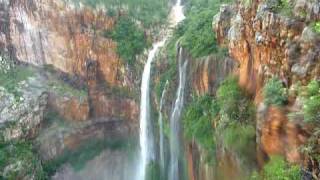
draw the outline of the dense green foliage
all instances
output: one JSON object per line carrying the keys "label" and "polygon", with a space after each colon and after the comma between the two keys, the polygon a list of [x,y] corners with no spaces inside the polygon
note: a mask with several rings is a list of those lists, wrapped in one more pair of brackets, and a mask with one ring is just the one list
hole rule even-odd
{"label": "dense green foliage", "polygon": [[292,12],[293,6],[289,0],[268,0],[266,1],[268,6],[268,8],[269,6],[271,10],[282,15],[287,16],[291,16],[292,14]]}
{"label": "dense green foliage", "polygon": [[307,86],[302,88],[303,90],[304,91],[300,92],[302,94],[303,102],[303,107],[302,111],[305,123],[311,123],[314,127],[308,140],[301,148],[301,152],[302,152],[308,157],[319,162],[320,160],[319,140],[320,138],[320,129],[318,124],[320,119],[320,82],[316,80],[312,80]]}
{"label": "dense green foliage", "polygon": [[[167,16],[169,12],[169,0],[114,0],[80,0],[83,3],[90,6],[95,7],[103,6],[107,8],[107,11],[108,15],[113,16],[118,12],[121,11],[127,11],[127,14],[131,17],[138,21],[142,22],[145,27],[151,27],[165,22]],[[79,0],[74,0],[78,4]]]}
{"label": "dense green foliage", "polygon": [[304,99],[303,112],[304,116],[304,120],[307,122],[314,122],[316,123],[320,121],[320,82],[316,80],[314,80],[310,82],[307,87],[307,94],[305,98]]}
{"label": "dense green foliage", "polygon": [[148,45],[144,32],[134,21],[133,19],[127,16],[123,16],[118,19],[115,27],[111,33],[106,31],[105,36],[110,37],[117,42],[117,52],[120,56],[126,63],[130,65],[134,65],[136,58],[137,55],[143,52],[143,51]]}
{"label": "dense green foliage", "polygon": [[214,137],[214,121],[217,116],[219,112],[219,107],[217,103],[213,98],[207,95],[200,97],[193,97],[193,101],[189,104],[183,117],[184,121],[184,132],[189,139],[193,138],[204,148],[208,150],[214,150],[215,146]]}
{"label": "dense green foliage", "polygon": [[216,13],[215,11],[209,10],[204,10],[198,13],[192,14],[184,21],[185,31],[181,41],[181,46],[186,47],[194,58],[200,57],[211,54],[212,53],[218,52],[218,47],[212,28],[212,18]]}
{"label": "dense green foliage", "polygon": [[251,124],[243,124],[235,123],[222,130],[221,135],[223,139],[224,145],[230,149],[236,152],[239,156],[241,158],[248,164],[255,161],[254,160],[255,156],[251,156],[256,153],[255,152],[256,145],[255,140],[255,132],[256,134],[255,127]]}
{"label": "dense green foliage", "polygon": [[235,1],[233,0],[187,0],[185,4],[186,11],[188,16],[191,14],[197,14],[197,13],[202,11],[205,9],[210,9],[213,11],[218,12],[220,8],[220,5],[224,3],[230,3]]}
{"label": "dense green foliage", "polygon": [[271,157],[270,161],[265,165],[261,173],[262,174],[254,173],[254,174],[251,178],[251,179],[255,179],[272,180],[299,180],[302,178],[300,170],[300,167],[295,165],[291,165],[287,164],[283,158],[278,156],[273,156],[275,157]]}
{"label": "dense green foliage", "polygon": [[218,47],[212,27],[212,18],[218,13],[221,3],[227,3],[233,0],[225,0],[221,1],[213,0],[189,0],[185,2],[186,19],[180,24],[179,33],[181,37],[181,42],[180,40],[181,45],[187,49],[193,58],[197,58],[205,56],[213,53],[223,57],[226,53],[225,50]]}
{"label": "dense green foliage", "polygon": [[[245,157],[252,157],[253,152],[255,149],[255,141],[254,114],[255,114],[254,107],[251,102],[242,92],[235,78],[229,78],[223,82],[218,89],[216,98],[208,95],[197,97],[196,95],[190,104],[186,108],[183,118],[185,136],[186,136],[190,139],[192,138],[204,148],[211,151],[211,152],[215,150],[216,146],[215,147],[217,137],[223,141],[224,146],[228,147],[241,156]],[[247,160],[251,162],[251,158]]]}
{"label": "dense green foliage", "polygon": [[320,33],[320,21],[317,21],[319,22],[316,22],[313,24],[313,28],[316,33]]}
{"label": "dense green foliage", "polygon": [[220,108],[220,119],[218,129],[217,131],[225,146],[237,153],[241,159],[249,165],[255,161],[253,156],[251,155],[255,153],[255,128],[254,124],[255,110],[254,106],[250,100],[243,92],[239,86],[236,78],[231,77],[222,82],[217,91],[217,100],[219,104]]}
{"label": "dense green foliage", "polygon": [[33,179],[37,179],[41,180],[47,178],[42,168],[41,163],[37,155],[33,150],[32,144],[28,142],[20,142],[0,143],[0,179],[24,179],[22,178],[31,179],[34,175]]}
{"label": "dense green foliage", "polygon": [[231,77],[231,78],[226,79],[219,87],[217,91],[217,99],[221,109],[220,112],[225,124],[225,121],[230,122],[236,122],[243,123],[252,122],[253,120],[254,108],[250,101],[246,98],[246,96],[242,91],[239,86],[237,82],[237,79]]}
{"label": "dense green foliage", "polygon": [[263,94],[265,99],[265,103],[268,105],[273,105],[280,106],[284,105],[287,100],[287,94],[286,90],[283,86],[282,82],[277,78],[272,78],[268,80],[263,89]]}

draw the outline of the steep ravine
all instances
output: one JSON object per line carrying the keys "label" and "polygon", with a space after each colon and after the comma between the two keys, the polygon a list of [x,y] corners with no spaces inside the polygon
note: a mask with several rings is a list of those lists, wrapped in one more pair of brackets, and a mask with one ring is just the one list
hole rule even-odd
{"label": "steep ravine", "polygon": [[[146,57],[143,53],[138,57],[135,66],[128,66],[117,52],[117,45],[115,41],[106,37],[104,33],[114,28],[117,21],[114,17],[109,17],[103,9],[94,9],[84,6],[78,9],[71,2],[62,0],[54,1],[49,0],[15,1],[4,0],[0,2],[1,26],[0,36],[1,76],[0,110],[1,146],[4,151],[11,148],[18,148],[22,145],[30,143],[35,157],[42,159],[36,162],[35,166],[45,170],[47,174],[43,178],[53,177],[57,178],[78,179],[81,175],[85,179],[106,176],[123,179],[134,175],[136,163],[135,155],[138,148],[136,144],[138,140],[139,90],[141,71]],[[17,171],[15,177],[28,179],[32,176],[37,179],[42,175],[35,169],[32,175],[22,169],[28,169],[33,157],[22,160],[9,154],[9,159],[1,159],[5,166],[1,166],[1,178]],[[91,165],[85,166],[88,162],[98,167],[99,163],[110,167],[110,171],[104,171],[102,167],[94,172],[90,172]],[[127,175],[119,176],[113,173],[125,168],[129,169]],[[7,64],[15,64],[12,69],[12,74],[3,74],[7,69]],[[111,167],[109,162],[116,162],[117,166]],[[21,161],[21,167],[14,168]],[[114,155],[114,159],[107,158]]]}
{"label": "steep ravine", "polygon": [[[83,5],[75,6],[70,0],[0,0],[0,179],[72,179],[149,180],[275,179],[279,178],[312,180],[320,178],[319,158],[320,82],[320,0],[257,0],[245,1],[183,0],[174,6],[172,1],[160,1],[168,3],[163,7],[174,7],[167,24],[146,28],[140,20],[129,21],[140,30],[125,36],[134,35],[145,40],[141,46],[145,51],[135,56],[132,64],[120,54],[114,31],[121,19],[125,21],[129,11],[125,5],[115,12],[107,8]],[[152,42],[156,42],[164,38],[151,52],[147,50]],[[118,29],[128,33],[128,29]],[[139,45],[136,39],[131,40]],[[161,32],[160,28],[168,28]]]}

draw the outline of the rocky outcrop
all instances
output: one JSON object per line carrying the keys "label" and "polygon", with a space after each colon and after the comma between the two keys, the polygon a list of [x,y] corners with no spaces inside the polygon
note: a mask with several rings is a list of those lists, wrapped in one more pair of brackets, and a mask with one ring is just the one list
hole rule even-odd
{"label": "rocky outcrop", "polygon": [[[78,7],[70,1],[60,0],[42,0],[16,1],[2,0],[0,3],[1,24],[0,29],[0,48],[2,53],[8,54],[10,58],[19,62],[31,64],[42,67],[50,67],[56,71],[71,77],[76,77],[79,81],[87,83],[89,94],[80,99],[55,93],[49,93],[49,109],[56,111],[64,118],[71,121],[83,121],[93,118],[106,118],[124,119],[136,122],[138,115],[138,106],[136,94],[139,83],[139,75],[131,68],[124,64],[117,54],[116,49],[117,45],[113,40],[104,36],[104,32],[112,30],[116,20],[115,17],[108,17],[103,10],[98,10],[83,6]],[[127,97],[122,94],[118,95],[112,91],[124,89],[128,92],[133,92],[134,96]],[[95,64],[94,69],[90,69],[92,64]],[[93,81],[96,85],[91,85]]]}
{"label": "rocky outcrop", "polygon": [[[219,14],[214,18],[213,26],[217,38],[221,45],[229,48],[229,53],[239,64],[237,76],[238,76],[240,85],[255,97],[255,102],[258,108],[258,118],[257,122],[258,140],[264,152],[269,155],[274,154],[281,154],[286,156],[289,161],[294,162],[300,161],[301,157],[298,152],[297,148],[306,138],[302,128],[298,124],[288,121],[287,114],[296,100],[295,96],[289,98],[289,105],[284,109],[276,107],[263,107],[263,100],[262,89],[267,79],[273,76],[279,77],[285,86],[290,89],[294,84],[298,82],[306,84],[312,79],[320,77],[320,36],[312,28],[312,22],[320,21],[319,1],[295,1],[289,9],[284,8],[276,9],[274,5],[275,1],[258,1],[254,0],[249,4],[240,4],[236,6],[223,6]],[[293,15],[288,16],[288,13]]]}
{"label": "rocky outcrop", "polygon": [[39,77],[30,77],[27,81],[23,81],[19,83],[19,87],[18,91],[20,91],[22,95],[18,98],[13,94],[8,91],[2,87],[0,87],[0,117],[1,137],[0,141],[8,141],[16,139],[25,138],[30,138],[35,136],[39,130],[39,127],[43,121],[44,113],[47,103],[47,95],[45,87],[39,83]]}

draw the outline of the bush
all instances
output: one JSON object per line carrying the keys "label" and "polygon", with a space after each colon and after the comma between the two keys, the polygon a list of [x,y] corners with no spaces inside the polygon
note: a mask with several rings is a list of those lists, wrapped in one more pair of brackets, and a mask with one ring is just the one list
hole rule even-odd
{"label": "bush", "polygon": [[143,30],[139,28],[131,18],[126,16],[124,16],[119,18],[113,31],[111,34],[112,39],[116,41],[117,43],[117,52],[120,56],[125,62],[126,63],[130,65],[134,65],[135,64],[136,56],[137,55],[143,52],[144,50],[148,45],[145,35]]}
{"label": "bush", "polygon": [[[225,129],[221,132],[223,140],[225,146],[234,151],[242,158],[247,162],[246,164],[253,162],[255,157],[252,157],[252,154],[254,154],[256,145],[255,142],[255,134],[256,132],[254,126],[249,124],[245,125],[237,124],[239,123],[235,123],[231,125],[230,125]],[[253,160],[251,159],[247,159],[249,158],[253,158]]]}
{"label": "bush", "polygon": [[24,179],[24,178],[28,179],[32,177],[39,180],[47,178],[44,172],[42,168],[41,162],[38,157],[36,153],[33,152],[33,148],[31,143],[22,141],[17,142],[0,143],[0,178],[9,179]]}
{"label": "bush", "polygon": [[[192,102],[187,106],[183,118],[185,136],[189,138],[194,138],[199,145],[211,154],[215,151],[215,141],[216,137],[222,138],[224,145],[225,145],[237,153],[249,163],[254,162],[254,160],[250,159],[251,155],[255,149],[255,130],[253,122],[255,112],[254,107],[251,102],[242,92],[235,78],[229,78],[224,81],[218,89],[217,94],[217,99],[208,95],[193,98]],[[213,158],[209,156],[210,160]]]}
{"label": "bush", "polygon": [[274,180],[299,180],[302,178],[300,170],[300,167],[295,165],[288,165],[282,157],[277,156],[273,156],[270,160],[264,167],[261,174],[254,173],[254,174],[251,178],[251,179],[255,179]]}
{"label": "bush", "polygon": [[290,0],[268,0],[267,2],[267,6],[270,7],[271,10],[276,13],[279,13],[285,16],[291,16],[292,14],[293,5],[288,1]]}
{"label": "bush", "polygon": [[265,99],[265,103],[268,105],[273,105],[280,106],[284,105],[287,100],[287,94],[286,90],[283,86],[282,82],[277,78],[272,78],[268,80],[263,89],[263,94]]}
{"label": "bush", "polygon": [[214,121],[217,116],[219,112],[219,108],[217,102],[213,98],[208,95],[198,97],[193,97],[193,101],[188,105],[183,116],[184,130],[185,135],[189,138],[195,138],[198,143],[204,148],[210,151],[215,150],[214,133]]}
{"label": "bush", "polygon": [[253,120],[255,112],[253,104],[248,100],[246,96],[242,91],[238,84],[238,83],[237,79],[231,77],[222,82],[217,91],[217,98],[220,108],[221,108],[220,113],[223,118],[223,123],[231,123],[235,122],[244,123],[244,124],[253,122]]}
{"label": "bush", "polygon": [[307,95],[304,99],[303,112],[304,116],[304,120],[307,122],[319,122],[320,120],[320,82],[316,80],[314,80],[310,82],[307,87]]}
{"label": "bush", "polygon": [[190,14],[195,13],[195,14],[199,12],[203,11],[203,9],[209,9],[215,12],[216,13],[219,11],[220,7],[221,4],[226,3],[230,3],[235,1],[233,0],[187,0],[189,1],[185,1],[185,8],[187,12],[188,17],[189,15]]}
{"label": "bush", "polygon": [[181,41],[181,46],[186,47],[194,59],[195,58],[202,57],[218,51],[218,46],[216,42],[215,36],[212,30],[212,18],[216,13],[215,11],[209,10],[206,9],[198,13],[192,14],[186,19],[184,23],[185,23],[186,29]]}
{"label": "bush", "polygon": [[239,103],[242,97],[242,95],[240,87],[239,87],[236,79],[234,78],[230,78],[222,82],[217,91],[217,99],[221,108],[221,113],[226,115],[231,119],[238,119],[239,111]]}
{"label": "bush", "polygon": [[320,33],[320,21],[316,22],[315,22],[313,26],[313,28],[316,33]]}

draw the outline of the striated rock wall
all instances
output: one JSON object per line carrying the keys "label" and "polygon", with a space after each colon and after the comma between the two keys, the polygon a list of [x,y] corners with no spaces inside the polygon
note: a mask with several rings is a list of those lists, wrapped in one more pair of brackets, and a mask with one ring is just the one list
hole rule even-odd
{"label": "striated rock wall", "polygon": [[216,91],[221,81],[225,78],[230,74],[234,73],[236,65],[235,61],[228,57],[220,58],[213,55],[206,57],[195,60],[191,60],[192,65],[190,66],[191,70],[190,76],[192,80],[192,82],[191,86],[195,91],[198,95],[211,94],[215,94]]}
{"label": "striated rock wall", "polygon": [[223,6],[218,15],[214,18],[213,27],[216,33],[216,37],[221,45],[229,48],[229,52],[234,59],[239,63],[238,73],[240,85],[255,97],[255,102],[258,108],[257,131],[258,136],[257,140],[260,144],[262,151],[268,155],[275,154],[281,154],[286,156],[289,161],[294,162],[298,162],[302,158],[297,149],[299,145],[305,141],[306,137],[304,130],[298,124],[288,121],[287,115],[290,110],[291,104],[295,104],[296,96],[290,97],[288,106],[283,108],[275,107],[265,107],[263,100],[262,89],[267,79],[273,76],[278,76],[285,86],[290,89],[292,85],[298,82],[306,84],[312,79],[320,77],[320,36],[312,30],[312,23],[320,20],[320,14],[319,1],[298,1],[292,2],[292,9],[296,9],[289,16],[282,12],[278,12],[272,9],[271,1],[263,1],[253,0],[250,4],[246,5],[240,3],[236,6]]}

